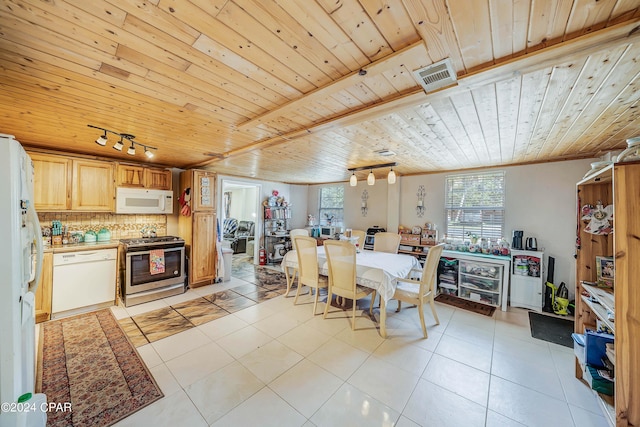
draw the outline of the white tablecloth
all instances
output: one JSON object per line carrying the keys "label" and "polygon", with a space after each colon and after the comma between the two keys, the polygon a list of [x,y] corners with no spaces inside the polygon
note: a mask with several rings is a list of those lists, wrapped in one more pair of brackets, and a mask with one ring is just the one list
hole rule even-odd
{"label": "white tablecloth", "polygon": [[[381,295],[385,302],[391,300],[395,291],[397,278],[406,278],[413,269],[421,270],[422,267],[416,258],[410,255],[400,254],[394,254],[365,250],[361,250],[356,256],[356,282],[360,285],[375,289]],[[283,271],[288,268],[298,268],[297,252],[293,250],[286,253],[281,264]],[[328,277],[328,265],[324,248],[321,246],[317,248],[318,253],[319,273]]]}

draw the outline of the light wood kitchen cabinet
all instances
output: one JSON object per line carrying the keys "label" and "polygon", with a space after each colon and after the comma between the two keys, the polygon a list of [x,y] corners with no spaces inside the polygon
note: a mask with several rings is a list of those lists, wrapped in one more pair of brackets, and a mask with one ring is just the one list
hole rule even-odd
{"label": "light wood kitchen cabinet", "polygon": [[172,190],[172,173],[170,169],[151,168],[140,165],[133,165],[118,163],[116,174],[117,178],[116,182],[118,187],[134,187],[165,190]]}
{"label": "light wood kitchen cabinet", "polygon": [[[217,275],[217,242],[215,201],[213,196],[216,183],[216,174],[207,171],[195,170],[188,170],[180,173],[180,194],[189,187],[190,189],[192,211],[190,216],[179,215],[179,235],[184,239],[189,259],[189,283],[191,287],[195,287],[214,283]],[[199,185],[204,183],[209,186],[209,197],[204,199],[206,203],[202,203],[201,197],[196,195],[203,195]],[[208,178],[204,182],[202,178]]]}
{"label": "light wood kitchen cabinet", "polygon": [[91,160],[73,160],[72,197],[72,210],[79,211],[114,211],[114,164],[110,162]]}
{"label": "light wood kitchen cabinet", "polygon": [[172,190],[172,173],[170,169],[165,169],[145,168],[145,184],[146,188],[158,189],[161,190]]}
{"label": "light wood kitchen cabinet", "polygon": [[192,211],[215,210],[215,182],[216,174],[212,172],[203,170],[192,170],[193,177],[192,180],[191,191]]}
{"label": "light wood kitchen cabinet", "polygon": [[57,156],[38,153],[29,153],[33,163],[34,169],[34,203],[36,211],[48,211],[69,210],[71,207],[71,202],[72,160],[61,156]]}
{"label": "light wood kitchen cabinet", "polygon": [[35,296],[35,313],[36,323],[38,323],[50,320],[52,303],[53,262],[53,252],[45,252],[43,259],[42,272]]}

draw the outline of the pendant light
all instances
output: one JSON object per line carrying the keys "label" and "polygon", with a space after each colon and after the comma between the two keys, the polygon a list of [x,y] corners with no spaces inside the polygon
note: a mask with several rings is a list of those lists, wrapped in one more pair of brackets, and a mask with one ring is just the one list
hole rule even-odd
{"label": "pendant light", "polygon": [[354,187],[357,186],[357,178],[354,171],[361,171],[369,169],[370,171],[367,177],[367,184],[371,186],[375,185],[375,176],[373,173],[373,169],[375,169],[391,167],[391,169],[388,173],[387,178],[388,184],[395,184],[397,176],[393,168],[398,163],[394,162],[392,163],[378,164],[367,166],[356,167],[347,169],[352,173],[349,181],[350,185]]}
{"label": "pendant light", "polygon": [[388,184],[395,184],[396,180],[396,175],[392,168],[391,169],[388,174],[387,178]]}
{"label": "pendant light", "polygon": [[370,172],[367,178],[367,184],[371,186],[375,184],[375,177],[371,169]]}

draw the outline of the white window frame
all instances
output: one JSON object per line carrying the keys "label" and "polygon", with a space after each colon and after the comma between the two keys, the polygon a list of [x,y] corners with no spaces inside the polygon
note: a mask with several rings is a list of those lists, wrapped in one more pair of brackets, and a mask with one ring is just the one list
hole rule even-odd
{"label": "white window frame", "polygon": [[[479,239],[484,237],[494,241],[504,237],[505,215],[506,177],[505,171],[489,171],[483,172],[446,175],[445,180],[445,231],[447,238],[461,240],[469,240],[474,236]],[[479,197],[477,192],[470,193],[477,189],[487,188],[486,193],[482,191]],[[491,185],[502,190],[498,192],[491,190]]]}
{"label": "white window frame", "polygon": [[[344,186],[340,185],[336,185],[332,186],[327,186],[321,187],[318,193],[318,219],[320,225],[328,225],[327,217],[324,216],[324,213],[332,212],[335,216],[331,223],[333,226],[342,224],[344,219],[344,203],[345,199]],[[322,194],[324,190],[330,188],[341,188],[343,193],[342,194],[342,205],[340,208],[334,207],[322,207]]]}

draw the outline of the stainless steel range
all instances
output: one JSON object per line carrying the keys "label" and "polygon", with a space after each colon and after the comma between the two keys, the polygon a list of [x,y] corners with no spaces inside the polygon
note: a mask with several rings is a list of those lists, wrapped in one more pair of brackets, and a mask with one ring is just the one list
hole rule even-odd
{"label": "stainless steel range", "polygon": [[381,232],[386,232],[385,228],[375,226],[372,227],[367,229],[364,243],[363,248],[369,250],[373,250],[375,237],[374,237],[376,233]]}
{"label": "stainless steel range", "polygon": [[184,293],[186,289],[185,284],[186,271],[185,252],[185,243],[182,238],[171,236],[141,238],[121,239],[120,243],[122,247],[121,266],[122,275],[121,280],[121,293],[126,307],[178,294]]}

